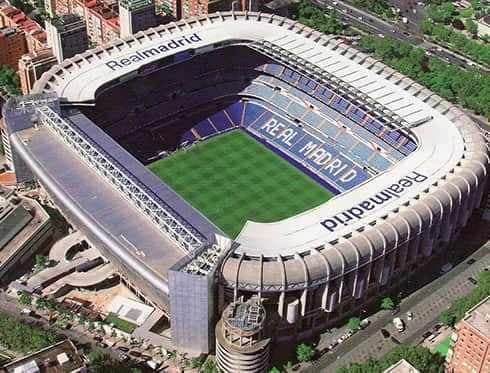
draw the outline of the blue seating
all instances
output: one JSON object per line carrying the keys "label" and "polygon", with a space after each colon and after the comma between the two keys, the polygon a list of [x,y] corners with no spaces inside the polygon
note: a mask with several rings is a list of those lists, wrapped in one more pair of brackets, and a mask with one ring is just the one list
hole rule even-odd
{"label": "blue seating", "polygon": [[342,145],[347,149],[349,149],[355,145],[358,141],[352,136],[346,132],[344,132],[339,135],[338,134],[335,140],[337,140],[335,141]]}
{"label": "blue seating", "polygon": [[302,117],[305,113],[306,112],[306,108],[303,106],[293,101],[291,101],[291,102],[287,109],[287,112],[291,115],[297,118],[298,118]]}
{"label": "blue seating", "polygon": [[207,119],[200,122],[196,125],[194,126],[194,130],[199,134],[201,138],[205,138],[210,136],[216,134],[216,130],[209,121]]}
{"label": "blue seating", "polygon": [[241,125],[244,106],[244,104],[241,100],[237,102],[232,104],[225,109],[232,121],[235,126]]}
{"label": "blue seating", "polygon": [[245,108],[244,119],[242,125],[246,126],[256,121],[260,116],[264,114],[265,110],[264,108],[258,105],[254,104],[250,102],[245,103]]}
{"label": "blue seating", "polygon": [[213,115],[209,118],[212,123],[218,132],[221,132],[229,129],[233,127],[233,125],[223,111],[222,111]]}
{"label": "blue seating", "polygon": [[193,143],[196,139],[194,135],[193,135],[191,131],[187,131],[181,135],[180,141],[180,145],[184,144],[185,143]]}
{"label": "blue seating", "polygon": [[369,164],[376,169],[380,171],[384,171],[388,169],[391,165],[391,163],[385,158],[379,154],[375,153],[373,157],[369,160]]}

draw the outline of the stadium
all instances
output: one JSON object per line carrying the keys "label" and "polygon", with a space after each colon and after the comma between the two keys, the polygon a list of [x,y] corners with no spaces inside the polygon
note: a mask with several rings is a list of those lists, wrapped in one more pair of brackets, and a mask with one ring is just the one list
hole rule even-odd
{"label": "stadium", "polygon": [[456,238],[474,210],[484,202],[489,159],[485,139],[465,113],[413,81],[332,36],[325,35],[284,17],[261,13],[226,12],[160,26],[71,58],[44,74],[36,84],[34,95],[11,99],[3,108],[9,137],[5,144],[19,182],[38,181],[65,215],[118,268],[123,278],[142,298],[164,310],[170,319],[173,345],[186,352],[205,353],[216,349],[222,370],[257,371],[266,367],[270,343],[310,337],[362,308],[369,301],[399,284]]}

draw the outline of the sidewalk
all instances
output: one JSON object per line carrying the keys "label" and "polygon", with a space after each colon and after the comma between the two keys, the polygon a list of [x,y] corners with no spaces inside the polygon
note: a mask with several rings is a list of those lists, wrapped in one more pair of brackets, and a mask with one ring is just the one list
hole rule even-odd
{"label": "sidewalk", "polygon": [[[482,270],[490,265],[490,243],[487,243],[470,256],[476,259],[475,264],[469,265],[465,261],[456,266],[453,270],[430,283],[403,300],[400,306],[400,312],[397,316],[404,318],[406,322],[407,328],[405,332],[399,333],[395,330],[392,324],[393,315],[386,311],[381,311],[369,319],[374,320],[370,326],[354,335],[335,348],[333,353],[325,354],[304,371],[309,372],[335,372],[335,370],[352,362],[359,362],[364,361],[371,357],[376,358],[381,357],[397,345],[390,338],[384,339],[379,330],[384,327],[389,333],[403,344],[416,344],[420,342],[422,334],[436,324],[440,313],[449,307],[453,301],[469,293],[475,287],[466,278],[471,277],[476,277]],[[406,321],[406,311],[412,311],[415,318],[411,321]]]}

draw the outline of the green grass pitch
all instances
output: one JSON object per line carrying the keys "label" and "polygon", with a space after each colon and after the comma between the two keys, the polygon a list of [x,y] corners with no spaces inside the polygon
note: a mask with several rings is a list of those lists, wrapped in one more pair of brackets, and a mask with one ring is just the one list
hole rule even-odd
{"label": "green grass pitch", "polygon": [[334,195],[270,150],[243,132],[236,130],[213,138],[147,166],[151,170],[228,235],[235,238],[247,220],[259,222],[272,222],[292,216],[323,203]]}

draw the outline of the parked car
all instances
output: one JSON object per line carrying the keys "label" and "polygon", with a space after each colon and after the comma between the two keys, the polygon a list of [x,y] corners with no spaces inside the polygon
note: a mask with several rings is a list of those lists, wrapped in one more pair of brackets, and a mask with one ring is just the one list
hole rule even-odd
{"label": "parked car", "polygon": [[453,267],[454,266],[450,263],[447,263],[445,264],[441,267],[440,274],[444,274],[450,271]]}
{"label": "parked car", "polygon": [[472,283],[473,285],[477,285],[477,280],[472,277],[468,277],[468,281]]}
{"label": "parked car", "polygon": [[422,337],[424,340],[428,338],[428,337],[432,335],[431,331],[426,331],[422,336]]}
{"label": "parked car", "polygon": [[31,309],[27,308],[23,308],[20,312],[22,315],[31,316],[31,314],[34,312]]}
{"label": "parked car", "polygon": [[407,313],[407,320],[409,321],[413,320],[413,312],[409,311]]}
{"label": "parked car", "polygon": [[152,356],[144,354],[141,355],[141,360],[142,358],[145,362],[146,361],[152,360]]}
{"label": "parked car", "polygon": [[476,261],[476,260],[472,258],[470,259],[466,262],[468,265],[471,265],[475,263]]}
{"label": "parked car", "polygon": [[129,353],[129,355],[134,356],[132,357],[137,357],[137,358],[141,357],[142,353],[141,355],[141,352],[135,350],[131,350]]}
{"label": "parked car", "polygon": [[395,327],[398,332],[403,332],[405,329],[405,325],[402,319],[398,317],[397,317],[393,319],[393,323]]}
{"label": "parked car", "polygon": [[388,338],[390,337],[390,333],[385,329],[381,329],[380,331],[382,335],[384,338]]}
{"label": "parked car", "polygon": [[360,324],[360,328],[362,329],[366,328],[370,323],[370,320],[366,318],[366,319],[361,320]]}
{"label": "parked car", "polygon": [[129,356],[124,353],[120,353],[118,356],[119,360],[123,362],[125,362],[129,360]]}
{"label": "parked car", "polygon": [[432,328],[436,331],[438,331],[443,325],[442,323],[438,323]]}
{"label": "parked car", "polygon": [[117,350],[125,353],[129,352],[129,348],[123,346],[119,346],[118,345]]}

